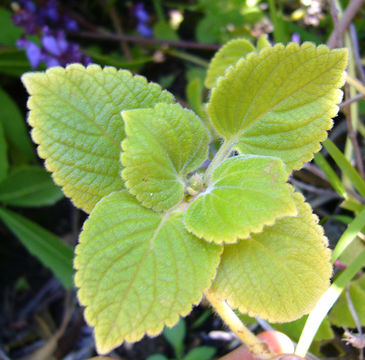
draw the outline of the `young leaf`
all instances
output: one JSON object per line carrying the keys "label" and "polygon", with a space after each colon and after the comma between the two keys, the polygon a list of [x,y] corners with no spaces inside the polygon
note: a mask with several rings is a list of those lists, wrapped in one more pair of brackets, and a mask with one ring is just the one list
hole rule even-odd
{"label": "young leaf", "polygon": [[185,356],[183,360],[208,360],[212,359],[216,352],[216,348],[215,348],[211,346],[201,346],[194,348]]}
{"label": "young leaf", "polygon": [[259,234],[253,234],[249,239],[241,240],[236,244],[225,246],[220,265],[214,282],[211,289],[218,298],[226,299],[233,308],[238,308],[240,312],[266,319],[272,322],[286,322],[294,320],[309,312],[314,306],[322,294],[328,287],[332,269],[330,263],[330,252],[327,247],[327,240],[323,234],[323,229],[317,225],[318,219],[312,213],[310,206],[304,202],[303,196],[298,193],[293,193],[298,212],[297,217],[287,217],[277,220],[273,226],[267,227]]}
{"label": "young leaf", "polygon": [[[329,314],[329,318],[331,322],[337,326],[341,327],[345,327],[356,328],[356,325],[352,315],[349,310],[349,305],[346,296],[345,292],[343,292],[331,310]],[[361,278],[351,282],[349,288],[349,294],[361,326],[365,326],[365,275],[362,275]]]}
{"label": "young leaf", "polygon": [[173,348],[177,359],[181,359],[184,351],[184,342],[186,334],[186,324],[184,319],[180,318],[178,322],[173,328],[165,327],[163,332],[164,336]]}
{"label": "young leaf", "polygon": [[296,215],[297,211],[290,190],[289,185],[285,183],[287,176],[283,163],[279,158],[248,155],[242,155],[227,159],[213,172],[212,181],[204,193],[200,194],[188,209],[185,221],[186,228],[200,238],[218,243],[232,243],[239,239],[247,238],[253,232],[261,232],[264,225],[272,225],[279,217]]}
{"label": "young leaf", "polygon": [[27,104],[30,110],[29,123],[33,127],[32,138],[39,145],[38,150],[39,155],[46,160],[46,168],[52,172],[55,182],[62,187],[66,195],[72,199],[76,206],[80,207],[89,213],[97,202],[109,193],[123,189],[123,182],[120,175],[121,169],[120,161],[121,143],[124,137],[124,125],[120,114],[122,110],[153,107],[158,102],[173,102],[173,96],[155,84],[149,83],[142,76],[134,76],[128,71],[107,67],[103,69],[96,65],[91,65],[86,68],[79,64],[72,64],[65,68],[55,67],[49,69],[44,73],[28,73],[22,76],[22,80],[31,96]]}
{"label": "young leaf", "polygon": [[104,354],[119,345],[124,341],[137,341],[145,334],[156,335],[162,331],[164,325],[172,326],[178,321],[179,315],[183,316],[190,312],[193,304],[199,303],[203,291],[207,289],[215,274],[222,247],[202,241],[186,231],[183,224],[183,214],[179,212],[160,214],[144,207],[127,191],[113,192],[97,204],[85,224],[76,250],[75,267],[77,271],[75,278],[76,286],[80,288],[78,294],[80,302],[86,307],[85,317],[89,324],[95,327],[95,335],[98,352]]}
{"label": "young leaf", "polygon": [[17,237],[30,253],[36,257],[48,268],[54,273],[57,278],[61,281],[65,288],[73,288],[73,277],[74,271],[72,267],[73,250],[70,246],[63,242],[56,236],[37,224],[9,210],[0,207],[0,218]]}
{"label": "young leaf", "polygon": [[218,52],[214,56],[209,65],[205,82],[205,86],[208,88],[212,88],[215,84],[218,77],[223,75],[228,67],[233,65],[241,58],[246,56],[251,52],[256,50],[250,41],[243,39],[233,39],[220,48]]}
{"label": "young leaf", "polygon": [[269,40],[268,39],[268,35],[266,34],[264,34],[260,36],[257,41],[257,50],[260,50],[264,48],[264,47],[268,47],[272,46]]}
{"label": "young leaf", "polygon": [[7,144],[2,124],[0,122],[0,181],[2,181],[7,175],[9,165],[8,161]]}
{"label": "young leaf", "polygon": [[52,205],[62,198],[63,194],[60,188],[55,185],[50,175],[43,167],[33,166],[18,168],[8,175],[6,179],[0,183],[0,201],[8,205],[29,207],[34,206],[41,206]]}
{"label": "young leaf", "polygon": [[219,134],[236,145],[237,149],[242,153],[281,157],[290,173],[292,169],[299,169],[303,163],[312,159],[314,153],[320,149],[320,142],[326,138],[326,132],[332,125],[331,118],[337,114],[339,104],[343,93],[338,89],[344,84],[344,71],[347,61],[347,50],[343,49],[330,50],[323,45],[317,47],[310,43],[305,43],[301,46],[295,43],[291,43],[285,47],[281,44],[264,48],[258,53],[251,53],[244,59],[239,60],[233,68],[229,68],[213,90],[207,109],[213,126]]}
{"label": "young leaf", "polygon": [[208,156],[209,133],[199,118],[191,111],[183,108],[177,104],[161,104],[156,105],[154,109],[143,109],[124,111],[122,115],[125,122],[125,129],[127,136],[122,145],[123,153],[121,157],[124,168],[122,175],[129,190],[145,207],[151,207],[156,211],[169,209],[175,205],[183,198],[184,190],[185,176],[199,166]]}

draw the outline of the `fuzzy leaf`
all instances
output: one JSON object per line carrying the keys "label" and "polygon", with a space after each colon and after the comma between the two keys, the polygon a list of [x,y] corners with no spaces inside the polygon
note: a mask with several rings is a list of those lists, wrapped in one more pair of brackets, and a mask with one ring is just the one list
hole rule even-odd
{"label": "fuzzy leaf", "polygon": [[160,214],[144,207],[127,191],[122,191],[111,194],[100,201],[96,206],[85,224],[76,250],[75,267],[77,271],[75,278],[76,286],[80,288],[78,294],[80,302],[86,307],[85,318],[90,325],[95,327],[95,336],[98,353],[105,354],[125,341],[137,341],[146,333],[153,336],[161,332],[164,325],[172,326],[178,321],[179,315],[183,316],[190,312],[193,304],[199,303],[203,291],[208,288],[215,274],[222,247],[202,241],[186,231],[183,224],[183,213],[179,212]]}
{"label": "fuzzy leaf", "polygon": [[122,145],[124,151],[121,157],[124,168],[122,175],[129,190],[145,207],[151,207],[156,211],[169,209],[175,205],[182,199],[184,192],[185,175],[197,168],[208,156],[209,133],[199,118],[191,111],[183,108],[177,104],[165,104],[161,103],[150,109],[129,110],[122,113],[125,124],[125,129],[127,136]]}
{"label": "fuzzy leaf", "polygon": [[213,90],[207,109],[213,126],[220,135],[236,144],[239,151],[243,153],[281,157],[290,173],[292,169],[299,169],[303,163],[312,159],[314,153],[320,149],[320,142],[326,138],[326,131],[332,127],[332,119],[338,112],[337,104],[342,100],[342,92],[338,89],[344,84],[344,72],[347,62],[347,50],[343,49],[330,50],[323,45],[317,47],[310,43],[305,43],[301,46],[295,43],[291,43],[285,47],[281,44],[265,48],[258,53],[251,53],[244,59],[238,61],[234,67],[226,71]]}
{"label": "fuzzy leaf", "polygon": [[270,47],[272,46],[269,40],[268,39],[268,35],[266,34],[264,34],[260,36],[257,41],[257,50],[260,50],[264,48],[265,47]]}
{"label": "fuzzy leaf", "polygon": [[206,190],[192,203],[187,212],[185,223],[188,230],[208,241],[231,243],[238,239],[246,238],[253,232],[261,232],[264,225],[272,225],[276,219],[285,216],[296,215],[296,208],[291,195],[289,187],[285,182],[287,177],[283,162],[279,158],[245,155],[228,158],[214,171],[211,183]]}
{"label": "fuzzy leaf", "polygon": [[30,110],[29,123],[33,127],[32,138],[39,145],[38,150],[39,155],[46,160],[46,168],[52,172],[55,182],[63,187],[65,193],[76,205],[89,213],[101,198],[124,187],[120,174],[121,166],[119,159],[121,150],[121,142],[124,137],[124,125],[120,114],[121,110],[151,107],[160,102],[173,102],[173,96],[155,84],[148,84],[145,78],[133,75],[128,71],[107,67],[103,69],[96,65],[91,65],[86,68],[79,64],[72,64],[65,68],[55,67],[49,69],[44,73],[28,73],[22,76],[22,80],[31,96],[27,104]]}
{"label": "fuzzy leaf", "polygon": [[205,86],[208,88],[212,88],[215,84],[218,77],[223,75],[228,67],[234,65],[240,58],[244,57],[255,49],[251,42],[245,39],[233,39],[220,48],[211,61],[208,68],[207,75],[205,81]]}
{"label": "fuzzy leaf", "polygon": [[[355,322],[349,310],[349,305],[346,296],[346,291],[344,291],[339,298],[331,310],[329,314],[329,318],[331,322],[337,326],[342,327],[356,328]],[[350,297],[359,320],[361,326],[365,326],[365,275],[362,275],[362,277],[350,283],[349,292]]]}
{"label": "fuzzy leaf", "polygon": [[329,285],[329,281],[332,271],[330,263],[330,252],[327,247],[327,240],[323,234],[323,229],[317,225],[318,221],[317,217],[313,215],[309,205],[305,203],[302,195],[298,193],[293,193],[298,212],[297,217],[285,217],[276,221],[273,226],[264,228],[263,232],[256,234],[245,240],[241,240],[236,244],[225,246],[220,265],[211,290],[218,298],[226,299],[233,308],[238,308],[240,312],[266,319],[272,322],[286,322],[294,320],[309,312]]}

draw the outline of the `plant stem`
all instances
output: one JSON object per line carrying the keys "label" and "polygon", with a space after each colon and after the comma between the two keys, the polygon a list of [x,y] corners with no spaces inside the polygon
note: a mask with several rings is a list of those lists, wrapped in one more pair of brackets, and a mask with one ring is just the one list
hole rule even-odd
{"label": "plant stem", "polygon": [[229,140],[224,140],[224,142],[214,157],[207,170],[205,174],[204,179],[205,184],[209,184],[211,180],[212,174],[215,169],[231,154],[234,143],[235,145],[235,140],[231,139]]}
{"label": "plant stem", "polygon": [[241,321],[238,317],[228,305],[225,301],[217,299],[211,292],[207,291],[206,290],[205,295],[207,299],[218,314],[222,319],[228,326],[248,348],[250,352],[261,357],[263,359],[268,359],[272,358],[274,354],[269,351],[268,347],[259,340]]}

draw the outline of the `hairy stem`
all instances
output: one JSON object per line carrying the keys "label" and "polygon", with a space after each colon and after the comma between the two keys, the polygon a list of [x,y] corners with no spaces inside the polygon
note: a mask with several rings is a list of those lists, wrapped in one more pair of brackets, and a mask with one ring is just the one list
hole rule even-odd
{"label": "hairy stem", "polygon": [[229,306],[226,302],[218,299],[210,292],[206,290],[205,296],[215,310],[222,319],[228,326],[238,337],[247,347],[253,354],[259,356],[263,359],[269,359],[275,355],[269,351],[268,347],[259,340],[241,321]]}
{"label": "hairy stem", "polygon": [[235,141],[231,139],[232,140],[225,140],[224,142],[215,155],[207,170],[205,174],[204,179],[205,184],[209,184],[211,180],[212,175],[215,169],[227,158],[228,158],[232,151],[232,149],[235,143]]}

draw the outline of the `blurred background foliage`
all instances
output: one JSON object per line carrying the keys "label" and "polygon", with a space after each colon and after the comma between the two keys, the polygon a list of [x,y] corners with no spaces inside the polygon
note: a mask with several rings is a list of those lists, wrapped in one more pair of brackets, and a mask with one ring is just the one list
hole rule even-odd
{"label": "blurred background foliage", "polygon": [[[254,41],[265,33],[273,43],[303,42],[326,43],[334,29],[337,17],[350,5],[350,1],[292,0],[203,0],[171,1],[165,0],[137,1],[97,0],[64,1],[48,0],[28,0],[8,1],[0,0],[0,359],[86,359],[95,353],[91,329],[83,322],[82,311],[76,304],[72,275],[73,248],[86,215],[74,207],[53,182],[36,153],[26,121],[26,94],[18,77],[25,72],[76,62],[115,66],[141,74],[173,92],[179,102],[193,109],[203,120],[207,120],[204,105],[210,92],[203,87],[208,62],[221,45],[233,38],[242,37]],[[365,82],[365,5],[354,14],[343,43],[350,51],[349,74],[360,83],[349,86],[345,100],[354,99],[350,108],[344,103],[324,150],[303,169],[294,173],[290,181],[298,190],[303,192],[324,225],[331,247],[341,254],[335,262],[334,281],[350,267],[356,257],[364,252],[365,196],[364,172],[361,165],[364,154]],[[139,344],[125,344],[111,354],[117,359],[213,359],[233,349],[239,342],[211,312],[204,301],[187,318],[155,339],[144,338]],[[357,359],[361,350],[355,346],[355,339],[360,339],[365,321],[365,279],[360,266],[355,277],[349,277],[342,295],[322,323],[310,349],[318,357]],[[275,326],[298,342],[306,318],[287,324],[274,325],[239,314],[255,332]],[[349,345],[342,341],[343,334],[347,334]]]}

